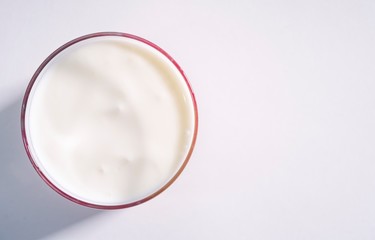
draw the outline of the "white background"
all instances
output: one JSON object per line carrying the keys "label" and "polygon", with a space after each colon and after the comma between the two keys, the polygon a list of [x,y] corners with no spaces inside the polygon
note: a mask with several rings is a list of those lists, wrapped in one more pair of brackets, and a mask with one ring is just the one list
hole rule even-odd
{"label": "white background", "polygon": [[[369,0],[336,1],[330,0],[307,1],[277,0],[241,1],[142,1],[88,0],[42,1],[0,0],[0,239],[214,239],[279,240],[310,239],[375,240],[375,1]],[[156,43],[172,55],[185,70],[195,91],[199,106],[200,120],[199,136],[193,157],[182,175],[168,190],[149,202],[130,209],[111,211],[101,211],[79,206],[61,197],[48,187],[35,173],[24,152],[20,136],[19,112],[22,95],[33,73],[42,61],[55,49],[64,43],[79,36],[97,31],[120,31],[139,35]]]}

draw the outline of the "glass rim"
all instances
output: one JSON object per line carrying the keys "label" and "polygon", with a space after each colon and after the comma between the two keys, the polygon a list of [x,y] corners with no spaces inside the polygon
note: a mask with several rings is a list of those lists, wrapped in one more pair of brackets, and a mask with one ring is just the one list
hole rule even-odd
{"label": "glass rim", "polygon": [[[23,98],[21,110],[21,131],[23,144],[29,159],[34,168],[40,177],[55,191],[62,196],[71,201],[84,206],[99,209],[111,210],[112,209],[119,209],[131,207],[141,204],[150,200],[164,191],[176,180],[185,168],[191,157],[196,141],[198,130],[198,108],[194,92],[184,72],[177,62],[165,51],[157,45],[143,38],[132,34],[119,32],[98,32],[96,33],[88,34],[74,39],[64,44],[51,53],[41,64],[33,75],[27,87]],[[26,112],[30,95],[35,83],[43,69],[47,66],[49,62],[66,49],[82,41],[98,37],[106,37],[104,36],[113,37],[111,36],[133,39],[149,46],[155,49],[167,58],[176,68],[183,78],[191,97],[193,108],[194,120],[193,118],[194,128],[193,135],[189,150],[185,158],[180,166],[174,174],[164,185],[154,192],[136,201],[122,204],[108,205],[104,205],[87,202],[79,199],[65,192],[54,184],[48,178],[38,166],[31,153],[29,146],[29,140],[26,133]]]}

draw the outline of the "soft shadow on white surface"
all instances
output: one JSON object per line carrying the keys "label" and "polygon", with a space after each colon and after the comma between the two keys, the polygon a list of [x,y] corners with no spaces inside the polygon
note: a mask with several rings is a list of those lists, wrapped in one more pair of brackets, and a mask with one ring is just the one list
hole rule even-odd
{"label": "soft shadow on white surface", "polygon": [[0,239],[39,239],[45,236],[62,229],[72,224],[87,218],[99,211],[92,209],[77,205],[67,200],[60,196],[47,186],[34,170],[24,150],[22,142],[20,127],[20,120],[21,98],[10,105],[0,110],[0,158],[1,162],[0,173]]}

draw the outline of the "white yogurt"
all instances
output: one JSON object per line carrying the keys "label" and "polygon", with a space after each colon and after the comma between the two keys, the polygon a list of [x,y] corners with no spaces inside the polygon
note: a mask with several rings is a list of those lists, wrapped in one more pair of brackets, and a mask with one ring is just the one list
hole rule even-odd
{"label": "white yogurt", "polygon": [[104,205],[118,205],[136,202],[154,193],[164,186],[178,171],[186,159],[192,145],[196,126],[195,119],[194,101],[184,77],[170,60],[153,47],[134,39],[117,36],[106,36],[92,38],[79,42],[64,50],[49,62],[39,75],[34,84],[27,104],[25,125],[29,147],[33,160],[50,182],[64,192],[74,198],[91,204]]}

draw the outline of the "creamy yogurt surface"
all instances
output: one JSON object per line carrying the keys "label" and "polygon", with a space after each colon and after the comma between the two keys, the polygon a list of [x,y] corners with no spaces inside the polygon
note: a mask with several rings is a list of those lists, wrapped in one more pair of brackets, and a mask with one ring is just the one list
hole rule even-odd
{"label": "creamy yogurt surface", "polygon": [[67,194],[79,200],[93,204],[104,205],[128,204],[142,199],[155,192],[165,185],[177,172],[185,160],[192,145],[195,123],[195,115],[193,98],[183,76],[172,62],[156,49],[140,41],[120,36],[103,36],[83,40],[63,50],[46,65],[36,80],[30,93],[26,113],[26,130],[30,151],[36,164],[51,183]]}

